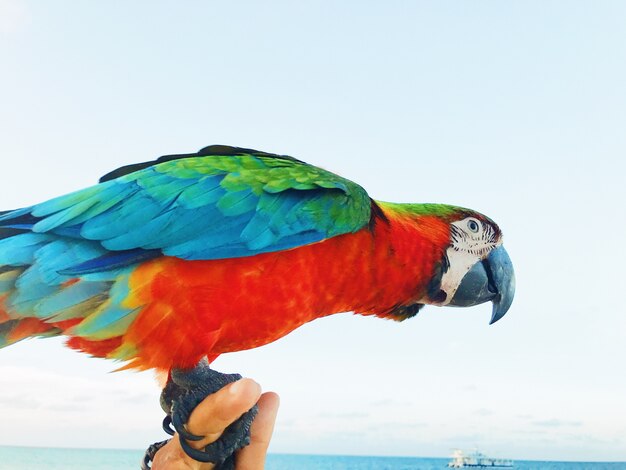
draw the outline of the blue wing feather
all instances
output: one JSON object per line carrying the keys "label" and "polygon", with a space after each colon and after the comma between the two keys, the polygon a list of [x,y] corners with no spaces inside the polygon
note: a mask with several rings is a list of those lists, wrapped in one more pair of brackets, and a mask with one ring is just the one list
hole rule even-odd
{"label": "blue wing feather", "polygon": [[[258,153],[228,157],[195,156],[167,161],[152,166],[140,164],[137,171],[106,180],[101,184],[21,210],[0,214],[0,228],[32,232],[0,240],[0,265],[10,264],[4,253],[8,247],[14,264],[27,266],[35,251],[33,246],[50,242],[50,238],[39,239],[31,237],[73,238],[71,243],[81,247],[77,256],[63,256],[63,263],[54,262],[47,254],[60,255],[60,249],[53,244],[37,256],[45,256],[45,265],[64,276],[93,274],[102,271],[120,269],[163,254],[191,260],[248,256],[291,248],[320,241],[333,236],[359,230],[367,225],[370,215],[370,199],[362,188],[337,176],[293,159]],[[330,218],[331,210],[344,209],[355,216],[338,222]]]}

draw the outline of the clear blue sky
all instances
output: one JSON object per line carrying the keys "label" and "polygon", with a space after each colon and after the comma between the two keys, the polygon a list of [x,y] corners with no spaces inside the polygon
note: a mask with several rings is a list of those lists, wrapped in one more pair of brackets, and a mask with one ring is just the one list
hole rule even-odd
{"label": "clear blue sky", "polygon": [[[169,153],[190,152],[216,142],[293,155],[358,181],[378,200],[451,203],[479,209],[500,223],[517,271],[518,295],[506,318],[489,327],[489,306],[455,310],[428,308],[403,325],[345,314],[314,322],[268,347],[220,358],[215,367],[245,373],[283,397],[272,451],[281,452],[446,456],[452,447],[478,447],[508,458],[626,460],[626,310],[624,303],[626,168],[626,3],[618,1],[389,1],[227,2],[205,1],[111,1],[107,2],[0,0],[0,209],[20,207],[92,184],[111,168]],[[115,365],[66,350],[59,339],[30,341],[0,351],[0,444],[140,448],[161,437],[157,387],[150,373],[108,373]]]}

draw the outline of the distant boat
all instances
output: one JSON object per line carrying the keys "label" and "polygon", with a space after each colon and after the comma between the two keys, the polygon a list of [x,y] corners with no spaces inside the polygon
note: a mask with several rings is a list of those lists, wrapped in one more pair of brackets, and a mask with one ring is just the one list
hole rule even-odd
{"label": "distant boat", "polygon": [[456,449],[453,453],[452,458],[448,465],[449,468],[501,468],[505,467],[510,468],[514,466],[513,461],[508,459],[500,459],[488,457],[477,450],[470,454],[466,454],[461,450]]}

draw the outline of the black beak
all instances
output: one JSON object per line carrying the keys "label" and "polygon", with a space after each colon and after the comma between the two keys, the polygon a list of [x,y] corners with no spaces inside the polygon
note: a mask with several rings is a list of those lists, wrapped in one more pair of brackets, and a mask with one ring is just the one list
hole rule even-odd
{"label": "black beak", "polygon": [[476,263],[463,278],[449,305],[460,306],[473,306],[489,301],[493,301],[493,309],[490,324],[494,323],[503,317],[509,309],[513,301],[515,290],[515,277],[512,263],[505,249],[500,246],[491,251],[487,258]]}

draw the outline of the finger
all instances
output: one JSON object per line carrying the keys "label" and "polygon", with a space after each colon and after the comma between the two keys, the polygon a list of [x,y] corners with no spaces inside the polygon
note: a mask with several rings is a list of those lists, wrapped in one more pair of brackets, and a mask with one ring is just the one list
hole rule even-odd
{"label": "finger", "polygon": [[155,456],[151,468],[154,470],[170,470],[174,469],[179,470],[212,470],[215,468],[213,464],[203,464],[192,459],[185,453],[180,445],[179,440],[176,438],[170,440],[167,444],[158,451]]}
{"label": "finger", "polygon": [[188,431],[199,436],[206,436],[202,440],[188,443],[192,446],[199,449],[218,439],[225,429],[253,406],[258,401],[261,394],[261,386],[252,380],[245,378],[232,383],[206,398],[195,408],[190,417],[187,426]]}
{"label": "finger", "polygon": [[251,429],[251,441],[249,445],[238,452],[236,460],[236,470],[263,470],[267,452],[273,431],[280,400],[278,395],[272,392],[269,392],[262,395],[258,402],[259,412],[252,424]]}

